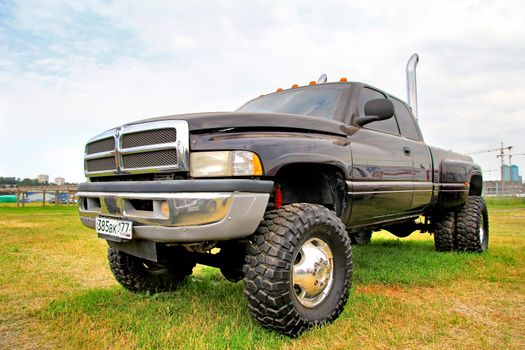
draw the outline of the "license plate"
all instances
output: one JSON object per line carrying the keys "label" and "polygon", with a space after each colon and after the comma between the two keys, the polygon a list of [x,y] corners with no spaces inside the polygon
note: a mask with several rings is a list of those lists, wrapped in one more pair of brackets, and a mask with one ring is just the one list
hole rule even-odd
{"label": "license plate", "polygon": [[103,217],[96,217],[96,232],[103,235],[107,235],[120,238],[127,239],[132,239],[132,222],[130,221],[114,219]]}

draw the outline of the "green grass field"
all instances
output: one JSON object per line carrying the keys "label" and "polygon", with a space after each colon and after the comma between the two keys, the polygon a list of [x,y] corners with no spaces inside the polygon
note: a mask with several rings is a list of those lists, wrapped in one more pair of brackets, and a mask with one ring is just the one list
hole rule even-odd
{"label": "green grass field", "polygon": [[525,203],[522,199],[512,203],[497,199],[489,199],[491,232],[489,252],[485,254],[435,253],[431,236],[417,233],[402,241],[387,233],[375,233],[371,246],[354,248],[355,272],[351,296],[344,312],[334,324],[307,332],[298,338],[292,339],[264,330],[250,318],[242,292],[242,283],[233,284],[225,280],[217,269],[198,266],[186,285],[175,292],[150,295],[129,293],[115,282],[107,266],[106,243],[80,224],[75,208],[30,206],[18,209],[9,204],[0,207],[0,349],[50,348],[71,349],[338,349],[385,348],[423,349],[428,348],[491,349],[498,348],[525,349],[525,247]]}

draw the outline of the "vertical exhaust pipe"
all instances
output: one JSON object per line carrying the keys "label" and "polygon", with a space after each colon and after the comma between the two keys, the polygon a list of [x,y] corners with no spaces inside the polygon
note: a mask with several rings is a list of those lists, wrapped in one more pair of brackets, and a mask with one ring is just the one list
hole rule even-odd
{"label": "vertical exhaust pipe", "polygon": [[407,90],[407,101],[410,106],[415,117],[417,122],[418,118],[417,97],[416,71],[416,67],[419,61],[419,56],[415,52],[410,58],[407,63],[406,68]]}

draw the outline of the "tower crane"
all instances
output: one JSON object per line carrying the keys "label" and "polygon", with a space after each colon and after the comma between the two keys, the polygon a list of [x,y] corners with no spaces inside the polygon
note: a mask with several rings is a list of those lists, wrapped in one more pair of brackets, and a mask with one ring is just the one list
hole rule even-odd
{"label": "tower crane", "polygon": [[525,155],[525,153],[521,153],[513,154],[510,153],[510,149],[509,151],[509,156],[508,154],[509,160],[509,166],[513,165],[512,164],[512,157],[514,156],[518,156]]}
{"label": "tower crane", "polygon": [[514,146],[504,146],[503,142],[501,142],[500,147],[492,149],[474,152],[469,155],[497,151],[501,152],[497,155],[497,158],[501,158],[501,181],[505,180],[504,179],[504,175],[505,156],[505,150],[509,150],[508,158],[509,156],[509,163],[511,162],[512,154],[511,156],[511,151],[513,147]]}

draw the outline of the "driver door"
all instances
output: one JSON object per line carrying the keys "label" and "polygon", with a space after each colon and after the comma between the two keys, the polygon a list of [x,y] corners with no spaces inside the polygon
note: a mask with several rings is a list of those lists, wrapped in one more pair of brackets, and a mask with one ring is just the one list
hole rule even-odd
{"label": "driver door", "polygon": [[[356,226],[390,220],[407,215],[411,205],[413,192],[413,158],[410,150],[401,136],[395,116],[391,118],[367,124],[359,129],[350,138],[353,163],[351,175],[352,191],[352,206],[350,224]],[[367,101],[380,98],[386,98],[385,94],[367,87],[363,87],[359,94],[357,110],[358,115],[364,115],[364,106]]]}

